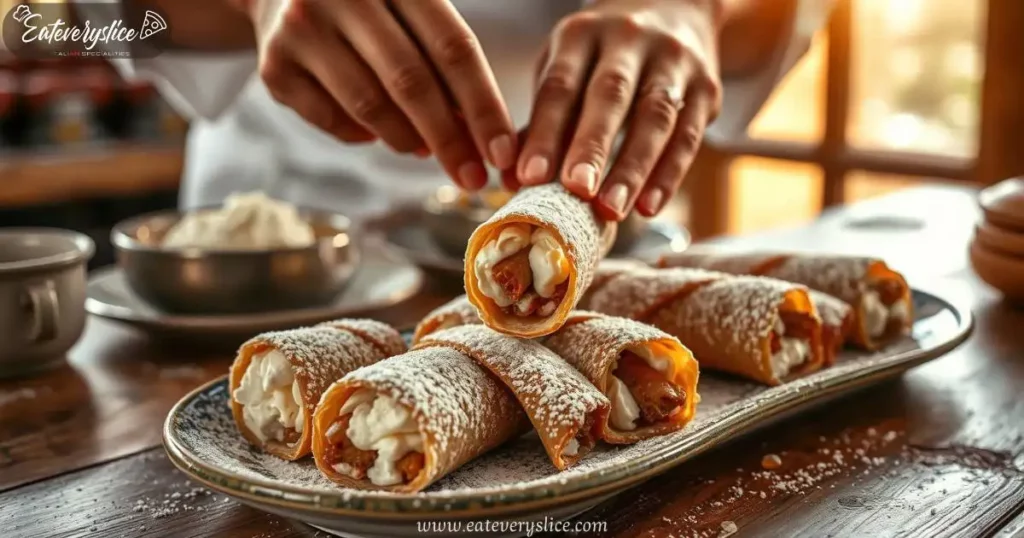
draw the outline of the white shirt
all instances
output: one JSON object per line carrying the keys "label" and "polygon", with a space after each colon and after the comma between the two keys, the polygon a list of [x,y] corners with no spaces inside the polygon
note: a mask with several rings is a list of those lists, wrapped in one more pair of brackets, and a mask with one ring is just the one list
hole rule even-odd
{"label": "white shirt", "polygon": [[[123,75],[148,77],[174,106],[193,121],[186,145],[186,157],[180,204],[184,208],[218,204],[232,192],[262,189],[272,196],[308,207],[328,208],[358,217],[379,212],[397,202],[419,199],[448,179],[435,160],[395,154],[383,144],[348,146],[315,129],[290,110],[274,101],[257,75],[255,52],[209,55],[166,53],[148,60],[113,60]],[[527,123],[532,98],[534,63],[553,25],[564,16],[580,8],[581,0],[452,0],[480,40],[517,128]],[[705,144],[741,136],[780,79],[808,49],[813,32],[826,20],[831,0],[800,0],[789,38],[780,43],[771,63],[755,75],[740,80],[724,80],[724,98],[721,116],[707,130]]]}

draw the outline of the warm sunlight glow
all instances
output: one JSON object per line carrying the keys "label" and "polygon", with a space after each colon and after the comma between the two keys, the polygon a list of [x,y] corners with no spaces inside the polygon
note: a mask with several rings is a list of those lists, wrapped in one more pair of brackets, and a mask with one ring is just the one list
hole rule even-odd
{"label": "warm sunlight glow", "polygon": [[981,22],[984,16],[984,0],[853,0],[853,28],[851,108],[848,135],[853,145],[873,149],[893,149],[967,157],[976,154],[980,106],[978,97],[983,68]]}
{"label": "warm sunlight glow", "polygon": [[824,79],[827,38],[820,32],[809,51],[783,80],[759,114],[755,118],[748,131],[751,137],[801,141],[816,141],[822,138],[824,131]]}
{"label": "warm sunlight glow", "polygon": [[[885,1],[884,12],[885,20],[891,31],[902,33],[909,33],[917,31],[921,22],[921,14],[926,0],[900,0],[898,1]],[[872,3],[859,0],[863,4],[867,4]],[[877,0],[874,3],[878,4]]]}
{"label": "warm sunlight glow", "polygon": [[880,196],[900,190],[925,184],[926,180],[909,176],[886,174],[876,174],[864,172],[851,172],[847,177],[844,187],[846,199],[851,202]]}
{"label": "warm sunlight glow", "polygon": [[733,194],[730,206],[729,233],[744,233],[768,228],[798,224],[813,219],[821,209],[823,177],[820,168],[815,165],[750,157],[736,159],[730,168],[730,189]]}

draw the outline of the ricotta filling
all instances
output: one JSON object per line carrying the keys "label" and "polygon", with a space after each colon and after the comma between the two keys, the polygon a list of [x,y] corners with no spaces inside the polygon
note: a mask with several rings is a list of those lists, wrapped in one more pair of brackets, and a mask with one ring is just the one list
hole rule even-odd
{"label": "ricotta filling", "polygon": [[[474,263],[478,287],[483,294],[494,301],[496,305],[503,308],[511,306],[515,303],[496,281],[493,274],[494,267],[499,263],[526,248],[530,249],[528,257],[531,271],[533,289],[540,297],[549,298],[553,296],[557,287],[567,280],[570,272],[568,260],[564,250],[555,237],[546,230],[525,224],[512,224],[503,228],[496,239],[492,239],[477,253]],[[525,294],[521,301],[527,301],[529,295]]]}
{"label": "ricotta filling", "polygon": [[770,357],[770,362],[773,373],[777,378],[781,379],[785,377],[795,368],[803,364],[809,359],[811,352],[810,343],[805,339],[789,337],[784,336],[785,332],[785,325],[780,318],[776,323],[774,330],[780,339],[781,349]]}
{"label": "ricotta filling", "polygon": [[[612,374],[608,397],[611,403],[609,421],[616,430],[623,431],[632,431],[636,429],[636,422],[640,416],[640,409],[634,397],[624,383],[617,377]],[[666,379],[675,379],[674,362],[669,356],[645,346],[635,346],[626,350],[642,357],[650,367],[665,374]]]}
{"label": "ricotta filling", "polygon": [[905,321],[909,315],[909,306],[907,301],[901,299],[890,306],[885,305],[881,300],[879,292],[868,290],[861,295],[861,310],[869,337],[876,338],[883,336],[890,322],[894,320]]}
{"label": "ricotta filling", "polygon": [[263,443],[271,439],[280,442],[284,442],[288,429],[294,429],[298,434],[302,435],[305,419],[305,411],[302,401],[300,385],[287,358],[277,349],[259,353],[253,357],[238,386],[232,394],[233,399],[242,405],[243,423]]}
{"label": "ricotta filling", "polygon": [[[424,439],[411,410],[389,397],[377,394],[370,389],[361,389],[351,396],[339,412],[339,417],[351,413],[351,417],[346,433],[349,439],[356,448],[367,451],[376,451],[377,455],[373,465],[367,471],[366,475],[373,484],[380,486],[389,486],[402,483],[404,477],[395,464],[409,452],[424,452]],[[338,472],[344,473],[352,469],[348,464],[340,463],[334,466]]]}

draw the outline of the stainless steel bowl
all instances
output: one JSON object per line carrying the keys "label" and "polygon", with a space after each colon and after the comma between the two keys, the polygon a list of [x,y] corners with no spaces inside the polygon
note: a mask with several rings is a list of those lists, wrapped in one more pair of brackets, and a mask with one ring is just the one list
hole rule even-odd
{"label": "stainless steel bowl", "polygon": [[465,253],[468,241],[473,232],[492,215],[501,205],[488,203],[487,194],[466,194],[451,186],[441,186],[423,202],[423,217],[424,223],[431,236],[440,248],[450,255],[461,258]]}
{"label": "stainless steel bowl", "polygon": [[[486,221],[498,209],[502,191],[496,188],[472,194],[466,194],[451,186],[442,186],[424,201],[423,206],[424,223],[431,236],[440,248],[450,255],[460,257],[464,255],[469,238],[479,225]],[[649,222],[633,212],[619,225],[616,240],[611,250],[611,254],[620,254],[628,252],[636,245],[648,230]]]}
{"label": "stainless steel bowl", "polygon": [[341,215],[317,210],[299,210],[302,217],[313,227],[317,241],[308,247],[253,250],[168,249],[160,246],[164,236],[185,214],[180,212],[170,211],[147,214],[124,221],[115,226],[110,236],[119,262],[133,291],[156,308],[170,312],[196,314],[219,314],[268,311],[314,307],[330,303],[346,285],[358,266],[360,254],[351,220]]}

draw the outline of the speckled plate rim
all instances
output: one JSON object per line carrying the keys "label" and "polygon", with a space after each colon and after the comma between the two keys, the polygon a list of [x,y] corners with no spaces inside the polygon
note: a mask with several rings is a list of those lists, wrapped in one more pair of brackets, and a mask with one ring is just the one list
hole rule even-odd
{"label": "speckled plate rim", "polygon": [[247,478],[210,466],[184,448],[174,427],[174,418],[200,394],[225,381],[225,376],[209,382],[195,389],[179,401],[170,411],[164,425],[163,438],[165,449],[172,463],[191,478],[211,488],[254,504],[270,505],[300,512],[368,519],[414,520],[428,518],[451,519],[508,516],[581,501],[633,486],[783,415],[825,400],[832,396],[869,386],[948,353],[966,340],[973,330],[973,316],[965,301],[943,294],[941,285],[914,288],[914,294],[924,294],[944,304],[957,318],[957,327],[930,347],[906,351],[841,375],[822,377],[823,371],[802,380],[808,385],[801,390],[781,391],[763,399],[757,412],[732,414],[699,429],[678,443],[661,447],[642,457],[610,469],[600,469],[569,480],[518,489],[501,488],[413,494],[341,491],[334,493],[297,487],[287,487],[273,482]]}

